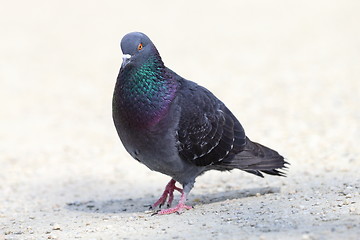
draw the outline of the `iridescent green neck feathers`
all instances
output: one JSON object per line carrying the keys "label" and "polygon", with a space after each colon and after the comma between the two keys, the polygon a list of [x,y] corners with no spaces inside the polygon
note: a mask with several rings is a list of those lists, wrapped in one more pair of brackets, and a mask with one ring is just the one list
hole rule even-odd
{"label": "iridescent green neck feathers", "polygon": [[166,114],[175,95],[177,87],[177,82],[166,74],[166,69],[160,57],[156,53],[145,60],[140,64],[134,64],[126,67],[120,71],[118,78],[114,97],[120,107],[120,114],[123,121],[128,121],[130,125],[137,127],[150,127],[156,125]]}

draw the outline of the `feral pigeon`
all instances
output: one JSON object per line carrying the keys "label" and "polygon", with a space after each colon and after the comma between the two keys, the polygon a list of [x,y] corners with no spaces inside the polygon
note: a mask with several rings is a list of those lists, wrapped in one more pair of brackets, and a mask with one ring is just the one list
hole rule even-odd
{"label": "feral pigeon", "polygon": [[[181,193],[180,200],[175,207],[158,211],[157,214],[167,214],[193,208],[185,204],[187,196],[193,187],[197,177],[207,171],[212,170],[226,171],[234,169],[239,169],[263,177],[263,173],[280,176],[285,176],[279,169],[286,168],[287,163],[282,156],[275,151],[258,143],[252,141],[247,137],[241,124],[229,109],[207,89],[193,82],[183,78],[165,66],[155,45],[145,34],[138,32],[134,32],[126,34],[121,41],[121,47],[123,54],[123,61],[117,79],[114,91],[112,104],[113,112],[113,120],[118,134],[125,148],[132,157],[152,170],[172,177],[161,197],[152,205],[153,209],[166,203],[170,206],[173,200],[175,190]],[[181,184],[182,188],[175,186],[176,181]]]}

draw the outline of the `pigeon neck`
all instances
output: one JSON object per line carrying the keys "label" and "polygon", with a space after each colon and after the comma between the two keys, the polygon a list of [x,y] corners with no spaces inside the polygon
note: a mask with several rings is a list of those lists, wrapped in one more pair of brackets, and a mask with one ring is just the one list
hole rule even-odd
{"label": "pigeon neck", "polygon": [[130,69],[124,69],[124,71],[120,73],[117,86],[119,92],[120,93],[113,97],[119,97],[118,101],[121,106],[121,114],[130,125],[137,127],[143,127],[147,128],[156,125],[166,114],[175,95],[177,88],[177,83],[172,77],[167,74],[167,70],[159,56],[153,56],[144,61],[141,65],[134,66]]}

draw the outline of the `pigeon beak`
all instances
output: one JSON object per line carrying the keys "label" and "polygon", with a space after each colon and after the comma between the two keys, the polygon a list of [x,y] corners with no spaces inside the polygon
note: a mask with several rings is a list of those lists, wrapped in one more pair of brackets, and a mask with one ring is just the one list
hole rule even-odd
{"label": "pigeon beak", "polygon": [[121,67],[123,68],[130,62],[131,56],[130,54],[124,54],[122,57],[123,61]]}

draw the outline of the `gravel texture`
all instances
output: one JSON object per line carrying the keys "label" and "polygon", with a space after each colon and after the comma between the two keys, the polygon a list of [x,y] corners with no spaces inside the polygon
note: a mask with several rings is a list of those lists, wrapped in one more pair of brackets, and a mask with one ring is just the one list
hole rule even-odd
{"label": "gravel texture", "polygon": [[[7,1],[0,10],[0,240],[21,239],[241,239],[360,239],[360,27],[360,1],[279,1],[223,1],[211,4],[207,1],[185,1],[177,3],[166,1]],[[179,215],[152,216],[146,205],[153,203],[160,195],[169,178],[147,169],[135,161],[126,153],[117,136],[111,117],[111,101],[113,88],[121,60],[121,52],[117,43],[125,33],[136,30],[145,32],[156,44],[166,65],[184,77],[207,87],[225,102],[242,123],[249,137],[275,149],[284,155],[291,164],[286,178],[268,176],[263,179],[238,171],[228,173],[210,172],[199,178],[189,197],[189,202],[196,208]]]}

